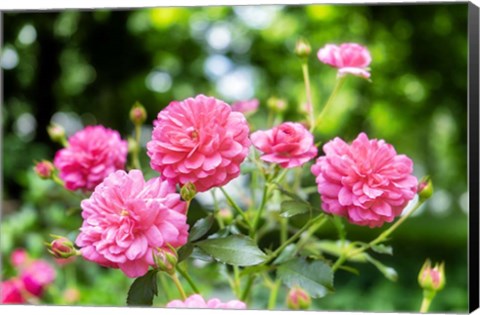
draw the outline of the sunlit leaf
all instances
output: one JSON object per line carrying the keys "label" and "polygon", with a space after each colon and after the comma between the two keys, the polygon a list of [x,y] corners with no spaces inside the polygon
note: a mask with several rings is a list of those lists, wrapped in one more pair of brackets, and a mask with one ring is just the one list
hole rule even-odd
{"label": "sunlit leaf", "polygon": [[240,266],[250,266],[262,263],[267,257],[257,246],[253,240],[243,235],[231,235],[224,238],[209,239],[196,243],[199,248],[219,261],[228,264]]}

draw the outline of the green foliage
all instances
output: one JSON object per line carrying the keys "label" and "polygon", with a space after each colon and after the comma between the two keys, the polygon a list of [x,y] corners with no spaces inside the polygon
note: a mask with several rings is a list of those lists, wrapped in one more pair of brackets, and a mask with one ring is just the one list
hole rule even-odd
{"label": "green foliage", "polygon": [[207,233],[213,225],[214,219],[213,215],[210,214],[204,218],[197,220],[189,232],[189,236],[188,238],[189,242],[193,242],[199,239]]}
{"label": "green foliage", "polygon": [[311,211],[311,207],[308,203],[304,202],[301,202],[293,200],[287,200],[282,202],[281,207],[281,212],[280,216],[287,218],[291,217]]}
{"label": "green foliage", "polygon": [[252,239],[242,235],[231,235],[224,238],[207,239],[196,243],[197,246],[217,260],[224,263],[239,266],[251,266],[259,264],[265,261],[267,257],[258,247]]}
{"label": "green foliage", "polygon": [[333,272],[329,265],[324,262],[325,261],[318,260],[311,262],[306,261],[304,258],[298,258],[289,261],[279,266],[278,271],[278,275],[282,282],[290,288],[297,286],[301,287],[310,294],[312,298],[321,298],[334,291],[333,286]]}
{"label": "green foliage", "polygon": [[[34,160],[51,159],[59,147],[49,141],[45,130],[54,114],[69,114],[70,133],[81,124],[102,124],[120,131],[124,139],[132,135],[133,126],[128,120],[130,105],[140,99],[148,113],[146,129],[151,128],[153,119],[171,100],[179,100],[202,93],[219,97],[230,103],[241,97],[225,93],[223,78],[237,71],[251,72],[246,96],[260,99],[260,110],[248,119],[252,131],[266,128],[267,117],[266,102],[273,95],[289,103],[282,120],[300,121],[304,118],[300,108],[305,99],[299,60],[293,54],[296,41],[301,35],[311,43],[312,53],[308,59],[311,76],[314,108],[319,112],[333,87],[335,71],[317,61],[316,51],[325,44],[352,41],[366,44],[372,53],[372,82],[347,78],[332,108],[315,135],[315,141],[324,143],[339,135],[349,142],[361,131],[395,144],[397,152],[408,155],[414,160],[415,176],[430,174],[436,187],[432,200],[385,245],[374,245],[370,252],[347,259],[349,271],[359,272],[358,278],[340,268],[335,274],[336,292],[316,304],[314,308],[324,310],[411,311],[417,309],[419,292],[411,275],[416,274],[425,256],[447,260],[449,282],[432,307],[432,311],[464,312],[467,307],[467,138],[467,107],[464,101],[467,93],[467,4],[435,4],[426,6],[410,5],[341,6],[323,5],[273,7],[269,21],[262,25],[247,21],[236,7],[150,8],[122,11],[13,12],[4,14],[4,46],[14,49],[20,60],[14,69],[4,69],[3,146],[3,195],[1,231],[2,277],[14,275],[8,258],[13,248],[24,247],[37,258],[46,255],[43,243],[50,232],[76,239],[81,222],[79,203],[82,197],[64,192],[50,182],[39,180],[31,170]],[[310,266],[317,265],[328,274],[324,258],[339,257],[346,248],[331,240],[336,238],[369,241],[382,230],[351,226],[336,217],[303,247],[317,261],[311,262],[298,258],[296,243],[286,247],[269,267],[261,264],[279,243],[278,213],[290,222],[287,238],[304,225],[307,211],[321,208],[313,177],[305,166],[301,178],[309,192],[288,185],[275,191],[278,205],[267,204],[256,241],[229,234],[244,233],[246,229],[237,219],[223,230],[215,224],[212,215],[196,220],[201,210],[188,212],[192,225],[189,242],[178,251],[179,259],[205,294],[223,293],[228,283],[213,259],[238,266],[246,266],[254,261],[254,266],[241,268],[240,275],[270,274],[279,265],[278,274],[308,270],[299,277],[319,292],[321,285],[307,277],[318,273]],[[131,282],[118,270],[107,269],[77,259],[69,268],[58,267],[58,279],[46,302],[55,304],[122,305]],[[161,306],[176,296],[166,289],[154,302],[153,274],[148,278],[134,280],[135,287],[145,281],[147,292],[133,301]],[[207,37],[216,27],[227,27],[231,41],[225,49],[213,48]],[[76,303],[63,301],[62,293],[66,287],[78,287],[81,299]],[[216,58],[226,61],[228,71],[214,76],[209,62]],[[262,304],[267,298],[259,289],[250,295],[252,308]],[[27,44],[20,35],[27,25],[34,28],[37,37]],[[255,164],[243,163],[241,172],[253,176]],[[149,162],[144,150],[146,139],[142,139],[141,163],[145,166]],[[382,264],[371,256],[382,253]],[[286,291],[281,288],[278,301],[285,297]],[[254,209],[257,203],[249,200],[247,206]],[[383,275],[397,282],[383,280]],[[159,175],[152,171],[146,177]]]}
{"label": "green foliage", "polygon": [[137,278],[132,284],[128,292],[127,301],[127,305],[132,306],[148,306],[153,304],[153,300],[154,296],[158,295],[157,278],[158,270],[150,270],[143,276]]}

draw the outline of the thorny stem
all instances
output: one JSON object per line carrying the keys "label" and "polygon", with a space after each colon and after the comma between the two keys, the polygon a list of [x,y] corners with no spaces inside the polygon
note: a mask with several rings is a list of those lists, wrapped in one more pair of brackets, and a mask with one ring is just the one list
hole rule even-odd
{"label": "thorny stem", "polygon": [[387,237],[391,234],[413,213],[423,204],[425,200],[421,200],[419,199],[409,212],[403,216],[397,221],[389,228],[383,232],[376,238],[367,244],[365,244],[355,250],[349,251],[342,254],[332,267],[332,270],[335,271],[349,258],[357,255],[362,253],[373,246],[382,242],[386,240]]}
{"label": "thorny stem", "polygon": [[289,239],[282,243],[283,244],[274,251],[274,252],[270,254],[268,258],[263,264],[266,264],[274,260],[287,246],[295,241],[301,236],[303,232],[309,228],[311,226],[321,221],[323,225],[323,222],[327,220],[326,219],[326,215],[322,213],[313,219],[308,222],[299,230],[292,236]]}

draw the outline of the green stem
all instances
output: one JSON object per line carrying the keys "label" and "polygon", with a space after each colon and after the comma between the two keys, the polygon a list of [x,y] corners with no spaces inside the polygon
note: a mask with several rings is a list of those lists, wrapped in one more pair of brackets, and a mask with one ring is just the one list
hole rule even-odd
{"label": "green stem", "polygon": [[162,273],[159,272],[158,275],[159,275],[160,283],[166,296],[167,300],[167,302],[172,300],[173,298],[170,293],[170,290],[167,282],[165,278]]}
{"label": "green stem", "polygon": [[261,203],[256,213],[253,223],[251,227],[250,234],[251,238],[254,238],[257,231],[256,230],[260,220],[267,201],[268,196],[269,192],[269,184],[266,182],[264,186]]}
{"label": "green stem", "polygon": [[419,312],[422,313],[427,313],[430,307],[432,301],[436,294],[436,292],[431,290],[424,290],[423,294],[423,298],[420,310]]}
{"label": "green stem", "polygon": [[370,242],[356,249],[357,250],[347,251],[339,257],[339,258],[332,267],[333,271],[337,270],[348,258],[353,257],[361,253],[375,245],[385,241],[387,237],[391,234],[409,217],[423,204],[425,200],[421,200],[419,199],[409,212],[403,216],[397,221],[389,228],[383,232],[376,238]]}
{"label": "green stem", "polygon": [[171,274],[170,277],[173,281],[175,285],[181,296],[182,300],[186,300],[187,297],[181,283],[176,274],[175,272],[172,276]]}
{"label": "green stem", "polygon": [[277,279],[274,284],[271,290],[268,303],[268,310],[272,310],[275,309],[278,293],[281,284],[281,280],[279,279]]}
{"label": "green stem", "polygon": [[235,290],[234,290],[237,297],[239,297],[241,293],[241,291],[240,284],[241,286],[240,278],[240,274],[238,266],[233,265],[234,277],[234,286]]}
{"label": "green stem", "polygon": [[217,221],[218,224],[220,229],[223,229],[224,227],[224,223],[222,218],[218,215],[220,210],[217,198],[216,199],[215,189],[211,189],[213,190],[210,190],[212,197],[214,205],[214,216]]}
{"label": "green stem", "polygon": [[188,283],[194,292],[198,294],[200,292],[199,290],[190,276],[187,272],[187,271],[182,269],[178,264],[176,267],[177,270]]}
{"label": "green stem", "polygon": [[248,297],[254,281],[255,275],[251,274],[248,279],[246,286],[240,298],[241,301],[245,301]]}
{"label": "green stem", "polygon": [[[270,297],[269,295],[268,309],[271,310],[275,309],[278,293],[281,284],[281,280],[277,279],[271,288]],[[284,244],[287,240],[288,234],[287,227],[288,229],[288,218],[281,218],[280,221],[281,226],[280,227],[280,243]]]}
{"label": "green stem", "polygon": [[305,245],[308,241],[315,233],[327,220],[326,219],[321,221],[320,221],[315,224],[314,224],[307,230],[306,235],[306,236],[299,241],[295,252],[298,253]]}
{"label": "green stem", "polygon": [[132,153],[132,160],[133,168],[137,169],[141,169],[141,166],[139,158],[140,148],[141,129],[141,125],[140,124],[136,124],[135,127],[135,140],[136,144],[135,149]]}
{"label": "green stem", "polygon": [[316,120],[314,128],[319,126],[320,122],[322,122],[323,119],[326,114],[329,110],[331,106],[332,106],[337,95],[344,82],[345,82],[346,76],[342,76],[344,77],[337,78],[335,86],[325,105]]}
{"label": "green stem", "polygon": [[308,222],[292,236],[287,240],[281,244],[281,246],[277,248],[274,252],[270,254],[268,258],[263,264],[266,264],[274,260],[287,246],[295,241],[301,236],[303,232],[309,228],[311,226],[317,223],[322,222],[322,224],[326,221],[326,217],[323,213]]}
{"label": "green stem", "polygon": [[419,312],[422,313],[427,313],[429,308],[432,301],[432,300],[425,298],[423,298],[420,310]]}
{"label": "green stem", "polygon": [[244,220],[246,224],[250,227],[251,227],[248,219],[245,213],[228,194],[224,189],[223,187],[220,187],[220,189],[226,198],[229,203],[234,209]]}
{"label": "green stem", "polygon": [[68,142],[66,138],[64,137],[60,140],[60,144],[64,147],[68,147]]}
{"label": "green stem", "polygon": [[303,79],[304,79],[306,94],[307,101],[309,110],[308,115],[309,122],[310,126],[310,132],[314,132],[313,131],[315,124],[314,107],[312,102],[311,87],[309,76],[308,63],[309,62],[305,61],[302,64]]}

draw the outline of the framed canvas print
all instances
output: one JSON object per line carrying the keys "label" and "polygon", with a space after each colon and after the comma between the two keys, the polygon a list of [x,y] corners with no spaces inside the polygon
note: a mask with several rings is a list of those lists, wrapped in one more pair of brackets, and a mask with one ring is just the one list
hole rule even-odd
{"label": "framed canvas print", "polygon": [[316,3],[175,5],[159,7],[29,10],[3,10],[0,61],[2,72],[2,207],[0,229],[1,271],[0,296],[2,304],[58,306],[100,306],[184,309],[260,310],[378,312],[463,313],[478,309],[479,256],[478,197],[479,8],[472,3],[366,3],[332,4]]}

